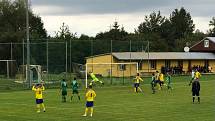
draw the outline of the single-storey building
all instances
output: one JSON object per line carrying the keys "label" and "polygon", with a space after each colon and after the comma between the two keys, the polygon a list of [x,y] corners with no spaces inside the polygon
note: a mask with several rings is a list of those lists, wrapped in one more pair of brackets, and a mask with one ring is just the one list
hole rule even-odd
{"label": "single-storey building", "polygon": [[[215,37],[207,37],[202,40],[193,46],[191,47],[189,52],[133,52],[116,52],[98,55],[92,56],[86,58],[87,70],[89,72],[93,72],[97,74],[101,74],[103,76],[113,76],[117,77],[126,76],[134,76],[137,72],[137,71],[144,74],[145,73],[151,73],[156,71],[156,70],[160,71],[164,73],[168,71],[172,72],[173,73],[187,73],[191,71],[193,69],[197,69],[202,72],[214,72],[215,70]],[[120,63],[124,63],[125,64],[120,64]]]}

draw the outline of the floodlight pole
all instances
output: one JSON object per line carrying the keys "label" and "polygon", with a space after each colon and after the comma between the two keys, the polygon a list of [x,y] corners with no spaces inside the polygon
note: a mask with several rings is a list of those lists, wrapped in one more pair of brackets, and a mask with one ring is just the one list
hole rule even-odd
{"label": "floodlight pole", "polygon": [[26,32],[27,46],[27,66],[26,64],[27,68],[26,81],[29,82],[29,86],[28,84],[29,88],[31,87],[30,72],[30,48],[29,33],[29,12],[28,14],[29,9],[29,5],[28,0],[26,0]]}

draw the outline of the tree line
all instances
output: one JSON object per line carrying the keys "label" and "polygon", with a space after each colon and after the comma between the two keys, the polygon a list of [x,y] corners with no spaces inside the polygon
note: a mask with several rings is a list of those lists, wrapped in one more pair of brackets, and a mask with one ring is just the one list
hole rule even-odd
{"label": "tree line", "polygon": [[[76,33],[71,32],[72,30],[66,23],[62,23],[62,26],[56,32],[56,34],[53,38],[48,35],[40,16],[33,13],[33,12],[30,8],[29,12],[29,19],[30,39],[31,43],[42,42],[68,42],[67,51],[72,53],[67,55],[68,57],[68,61],[72,60],[72,62],[81,63],[85,63],[85,57],[97,54],[108,53],[112,51],[116,52],[129,51],[144,51],[147,45],[146,43],[149,42],[150,46],[149,50],[154,52],[159,51],[183,51],[184,46],[190,46],[207,36],[215,36],[215,16],[209,22],[210,29],[205,33],[201,32],[201,30],[195,30],[195,25],[192,18],[191,14],[183,7],[180,8],[177,8],[170,13],[169,17],[164,17],[160,11],[152,13],[143,17],[143,21],[136,27],[134,32],[130,33],[125,31],[124,27],[119,25],[117,21],[113,22],[113,26],[107,31],[98,33],[93,37],[83,34],[78,37]],[[0,43],[23,43],[21,42],[26,39],[26,16],[25,18],[26,9],[25,0],[0,0]],[[53,45],[50,44],[49,51],[50,51],[49,58],[51,65],[58,62],[60,66],[60,62],[65,61],[65,55],[61,54],[65,52],[65,44],[61,44]],[[35,64],[46,65],[45,57],[46,55],[46,44],[36,47],[36,45],[31,47],[31,63]],[[22,54],[22,49],[17,45],[13,45],[13,59],[17,60],[18,65],[22,64],[22,59],[20,58]],[[0,59],[10,59],[10,51],[8,51],[9,46],[4,46],[1,44],[0,47]],[[132,42],[132,48],[129,47],[130,42]],[[111,40],[112,42],[112,50],[111,49]],[[1,68],[4,64],[0,64]],[[53,71],[55,70],[53,66]]]}

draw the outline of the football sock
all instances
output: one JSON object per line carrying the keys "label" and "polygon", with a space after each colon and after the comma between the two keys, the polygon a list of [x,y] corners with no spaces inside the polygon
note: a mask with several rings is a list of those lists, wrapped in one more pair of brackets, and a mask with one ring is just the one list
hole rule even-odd
{"label": "football sock", "polygon": [[45,106],[43,102],[41,105],[41,106],[43,109],[44,112],[45,110]]}
{"label": "football sock", "polygon": [[37,104],[37,112],[40,112],[40,104]]}
{"label": "football sock", "polygon": [[87,107],[85,110],[84,116],[85,115],[87,115],[88,109]]}
{"label": "football sock", "polygon": [[90,108],[91,113],[91,117],[93,114],[93,108]]}
{"label": "football sock", "polygon": [[198,97],[198,101],[200,104],[200,97]]}

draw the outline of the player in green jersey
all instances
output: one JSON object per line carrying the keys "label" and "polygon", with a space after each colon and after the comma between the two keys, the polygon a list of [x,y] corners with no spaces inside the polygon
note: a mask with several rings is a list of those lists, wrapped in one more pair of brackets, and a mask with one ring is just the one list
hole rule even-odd
{"label": "player in green jersey", "polygon": [[61,91],[62,97],[62,102],[66,102],[67,90],[67,83],[65,79],[62,79],[61,84],[61,89],[60,87]]}
{"label": "player in green jersey", "polygon": [[78,90],[79,86],[75,77],[74,79],[71,83],[72,93],[71,98],[71,102],[73,98],[74,93],[75,94],[79,95],[78,96],[79,101],[80,99],[79,91]]}
{"label": "player in green jersey", "polygon": [[168,89],[169,90],[170,89],[174,89],[172,87],[172,83],[171,85],[172,81],[171,76],[169,72],[167,72],[166,79],[167,85],[166,85]]}

